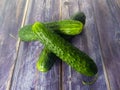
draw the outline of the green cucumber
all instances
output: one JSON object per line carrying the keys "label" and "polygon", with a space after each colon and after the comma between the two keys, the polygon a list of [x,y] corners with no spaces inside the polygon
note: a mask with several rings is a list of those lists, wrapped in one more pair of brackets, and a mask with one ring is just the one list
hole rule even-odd
{"label": "green cucumber", "polygon": [[20,40],[28,42],[30,41],[34,41],[39,40],[37,38],[32,31],[32,23],[31,25],[27,25],[21,28],[20,29],[18,35],[20,38]]}
{"label": "green cucumber", "polygon": [[49,50],[45,47],[44,48],[41,53],[40,52],[39,58],[36,64],[37,69],[42,72],[46,72],[49,71],[55,62],[56,60],[56,56]]}
{"label": "green cucumber", "polygon": [[[49,50],[45,47],[42,51],[39,56],[39,58],[36,64],[36,67],[39,71],[46,72],[50,70],[55,62],[56,62],[56,56]],[[71,17],[73,20],[81,21],[84,25],[85,24],[85,20],[86,18],[84,13],[80,12],[77,13]],[[63,34],[62,32],[62,34],[57,32],[57,34],[58,34],[62,37],[68,41],[70,41],[68,40],[72,37],[71,36]],[[55,30],[54,25],[55,24],[53,24],[46,27],[51,27],[52,29],[52,26]],[[56,31],[58,31],[57,28]]]}
{"label": "green cucumber", "polygon": [[79,12],[75,14],[76,15],[71,16],[71,19],[79,21],[83,23],[84,26],[86,18],[86,17],[84,13],[83,12]]}
{"label": "green cucumber", "polygon": [[[80,33],[81,31],[82,33],[83,26],[82,22],[74,20],[60,20],[62,21],[54,22],[44,23],[45,26],[51,30],[57,32],[58,33],[62,33],[68,35],[76,35]],[[19,36],[22,41],[29,41],[38,40],[36,36],[34,36],[34,34],[31,29],[32,26],[33,25],[27,25],[25,26],[19,30]]]}
{"label": "green cucumber", "polygon": [[[55,60],[56,57],[52,52],[45,48],[44,48],[41,53],[40,52],[39,58],[36,64],[36,66],[39,71],[46,72],[49,70],[50,70],[54,63],[55,63],[56,59]],[[34,36],[34,34],[31,29],[32,25],[27,25],[22,28],[21,29],[19,35],[20,36],[22,40],[26,41],[30,41],[37,40],[37,37]],[[83,22],[81,23],[86,24],[84,23],[86,18],[84,13],[80,12],[71,17],[73,20],[77,20]],[[58,31],[57,28],[55,28],[54,27],[57,25],[53,23],[55,22],[44,24],[49,26],[46,26],[49,28],[54,28],[54,29],[54,30]],[[57,32],[58,34],[67,40],[68,40],[72,37],[70,35],[66,35],[62,33],[62,35],[59,31],[59,33]],[[51,24],[53,25],[50,25]]]}
{"label": "green cucumber", "polygon": [[86,54],[75,47],[64,39],[58,35],[53,32],[52,32],[45,27],[45,25],[39,22],[37,22],[32,26],[32,30],[33,32],[38,38],[45,46],[47,48],[57,56],[69,65],[78,72],[84,75],[89,76],[93,76],[98,72],[97,67],[93,60]]}
{"label": "green cucumber", "polygon": [[46,27],[55,31],[59,33],[62,33],[68,35],[76,35],[80,33],[81,31],[82,33],[83,27],[83,23],[79,21],[75,20],[60,20],[62,21],[53,22],[45,23],[45,25]]}

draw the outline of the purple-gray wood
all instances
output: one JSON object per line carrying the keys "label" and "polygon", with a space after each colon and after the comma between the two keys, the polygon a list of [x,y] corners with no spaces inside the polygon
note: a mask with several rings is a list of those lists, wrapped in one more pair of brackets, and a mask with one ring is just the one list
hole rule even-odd
{"label": "purple-gray wood", "polygon": [[[120,0],[98,0],[100,1],[94,0],[58,0],[60,1],[54,0],[11,0],[13,1],[7,0],[0,0],[0,38],[0,90],[120,90],[120,78],[119,74],[120,70],[119,71],[120,65]],[[61,64],[61,60],[57,60],[52,69],[48,73],[43,73],[39,72],[36,68],[36,62],[42,49],[43,49],[43,45],[38,41],[34,42],[21,42],[18,40],[18,29],[22,26],[26,24],[30,24],[36,21],[41,21],[43,22],[69,18],[72,15],[78,11],[83,11],[87,17],[85,27],[82,33],[71,40],[72,44],[77,47],[81,50],[85,52],[94,60],[98,67],[98,80],[92,85],[84,85],[80,82],[83,80],[90,81],[91,79],[80,74],[75,71],[70,67],[63,62]]]}
{"label": "purple-gray wood", "polygon": [[98,67],[98,79],[95,84],[91,85],[84,85],[82,84],[82,80],[84,80],[88,82],[93,79],[88,78],[84,76],[83,76],[72,69],[67,65],[64,62],[63,65],[62,70],[63,78],[63,82],[62,86],[63,90],[90,90],[88,89],[97,90],[107,90],[107,85],[106,87],[105,79],[102,66],[102,55],[101,57],[99,38],[95,22],[94,11],[93,12],[92,2],[88,0],[82,1],[84,0],[70,0],[67,2],[65,3],[69,3],[67,5],[63,2],[65,2],[65,0],[63,0],[62,9],[63,10],[62,13],[63,14],[62,17],[65,18],[64,12],[65,12],[69,15],[71,15],[78,11],[81,11],[85,13],[86,17],[86,22],[85,27],[82,34],[79,35],[72,39],[72,44],[77,47],[81,50],[87,53],[96,63]]}
{"label": "purple-gray wood", "polygon": [[18,28],[20,28],[22,20],[24,9],[24,8],[26,1],[24,0],[0,0],[0,90],[8,90],[10,88],[12,75],[13,73],[15,63],[17,54],[17,47],[16,42],[17,44],[17,38]]}
{"label": "purple-gray wood", "polygon": [[120,68],[119,70],[120,66],[120,4],[119,0],[103,0],[99,1],[93,0],[95,2],[93,3],[94,9],[94,14],[96,18],[96,22],[99,35],[100,40],[101,52],[103,57],[103,61],[105,66],[106,74],[108,80],[107,82],[109,86],[108,88],[112,90],[120,90],[120,74],[119,76]]}
{"label": "purple-gray wood", "polygon": [[[13,1],[7,0],[0,0],[0,90],[8,90],[10,88],[12,75],[13,73],[15,63],[17,54],[17,44],[16,46],[17,41],[18,40],[14,39],[17,38],[18,28],[20,28],[21,22],[22,22],[22,18],[24,10],[25,2],[27,1],[23,0],[11,0]],[[16,37],[15,38],[14,38],[12,37]]]}
{"label": "purple-gray wood", "polygon": [[[40,53],[43,47],[43,46],[40,42],[36,41],[37,42],[21,42],[19,50],[18,57],[14,73],[12,85],[11,89],[14,90],[61,90],[60,83],[61,85],[60,74],[60,61],[56,62],[55,64],[50,71],[46,73],[42,73],[37,70],[36,67],[36,63],[38,59]],[[33,0],[29,2],[29,7],[27,15],[26,22],[25,24],[30,24],[35,22],[36,21],[41,21],[41,22],[57,20],[59,19],[59,2],[55,0]]]}

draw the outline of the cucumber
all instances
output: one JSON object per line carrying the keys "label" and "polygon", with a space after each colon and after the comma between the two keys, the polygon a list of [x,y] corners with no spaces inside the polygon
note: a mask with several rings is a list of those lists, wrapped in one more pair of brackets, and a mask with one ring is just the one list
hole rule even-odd
{"label": "cucumber", "polygon": [[46,72],[49,71],[55,62],[57,57],[49,50],[45,47],[44,48],[41,53],[40,52],[39,58],[36,64],[37,69],[42,72]]}
{"label": "cucumber", "polygon": [[[68,35],[76,35],[80,33],[81,31],[82,33],[83,26],[82,22],[74,20],[60,20],[62,21],[54,22],[44,23],[45,26],[51,30],[57,32],[58,33],[62,33]],[[31,26],[32,28],[32,25],[27,25],[25,26],[19,30],[19,36],[22,41],[30,41],[39,40],[37,38],[32,31],[31,28],[32,30]]]}
{"label": "cucumber", "polygon": [[[46,72],[51,69],[51,68],[55,62],[56,61],[56,57],[55,54],[53,58],[53,53],[47,49],[45,47],[45,50],[44,48],[39,56],[39,58],[36,64],[36,66],[39,71]],[[34,36],[34,34],[31,29],[32,25],[27,25],[22,28],[21,29],[19,32],[19,35],[23,41],[32,41],[37,40],[37,37]],[[57,33],[61,36],[67,40],[71,39],[71,36],[70,35],[66,35],[62,33],[62,34],[59,32],[57,32],[58,31],[56,27],[55,29],[54,27],[58,24],[54,24],[54,22],[49,23],[45,24],[49,29],[52,28],[54,28],[54,30],[56,30],[56,33]],[[84,24],[86,18],[84,13],[80,12],[71,17],[73,20],[77,20],[82,22]]]}
{"label": "cucumber", "polygon": [[[56,62],[56,58],[57,58],[52,52],[45,47],[42,51],[39,56],[39,58],[36,64],[36,67],[39,71],[46,72],[50,70],[55,62]],[[81,21],[84,25],[85,24],[85,20],[86,18],[84,13],[80,12],[77,13],[71,17],[73,20]],[[62,32],[62,34],[59,32],[56,33],[58,34],[62,37],[68,41],[73,37],[72,35],[72,37],[68,35],[63,34]],[[54,30],[58,31],[59,29],[58,30],[56,29],[54,27],[54,24],[50,25],[50,22],[48,25],[50,26],[47,26],[47,28],[50,27],[50,28],[54,28],[55,29]]]}
{"label": "cucumber", "polygon": [[30,41],[34,41],[39,40],[37,38],[32,31],[32,23],[31,25],[27,25],[23,27],[19,30],[18,36],[20,37],[20,40],[28,42]]}
{"label": "cucumber", "polygon": [[79,21],[83,23],[84,26],[86,18],[86,17],[84,13],[83,12],[79,12],[75,14],[76,15],[71,16],[71,19]]}
{"label": "cucumber", "polygon": [[32,26],[32,30],[33,32],[38,38],[41,42],[42,43],[44,44],[47,49],[48,49],[61,59],[69,65],[78,72],[84,75],[89,76],[94,76],[98,71],[97,67],[93,60],[86,54],[78,49],[58,35],[53,32],[52,32],[45,27],[45,25],[39,22],[37,22]]}
{"label": "cucumber", "polygon": [[81,31],[82,33],[83,27],[83,23],[79,21],[75,20],[60,20],[62,21],[53,22],[45,23],[45,26],[50,29],[52,29],[52,30],[57,32],[58,33],[62,33],[68,35],[76,35],[80,33]]}

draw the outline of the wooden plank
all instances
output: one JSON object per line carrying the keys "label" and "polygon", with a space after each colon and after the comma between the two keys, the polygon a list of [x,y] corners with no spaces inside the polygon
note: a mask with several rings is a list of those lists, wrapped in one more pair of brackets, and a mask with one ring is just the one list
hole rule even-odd
{"label": "wooden plank", "polygon": [[[67,18],[71,15],[80,10],[85,12],[87,19],[84,31],[81,35],[76,36],[72,41],[73,44],[80,49],[84,51],[88,54],[94,59],[98,66],[99,70],[99,75],[98,79],[96,83],[90,86],[83,86],[80,79],[89,80],[89,78],[87,78],[77,73],[72,69],[65,64],[64,62],[62,66],[63,73],[62,71],[62,82],[63,84],[61,86],[61,74],[60,65],[59,61],[57,62],[50,72],[44,74],[37,71],[35,67],[35,64],[38,58],[40,52],[43,47],[39,42],[23,43],[21,43],[17,61],[16,65],[13,80],[12,87],[11,89],[19,90],[20,89],[27,90],[31,89],[52,90],[59,90],[63,89],[68,90],[80,90],[78,89],[85,90],[93,89],[98,90],[106,90],[105,78],[103,72],[102,65],[102,61],[104,61],[105,66],[106,83],[107,81],[108,90],[110,89],[115,90],[119,89],[119,84],[120,82],[118,74],[119,70],[119,64],[120,54],[119,56],[120,47],[119,49],[120,44],[119,35],[120,37],[119,30],[120,25],[119,22],[120,22],[119,9],[120,4],[118,0],[114,1],[107,2],[106,0],[98,1],[93,0],[91,3],[89,0],[85,1],[81,0],[75,0],[73,3],[73,0],[69,0],[57,2],[48,0],[36,1],[33,0],[30,4],[29,8],[29,12],[27,16],[26,24],[32,23],[35,21],[45,21],[58,20],[59,18],[59,13],[61,19]],[[110,60],[108,64],[108,62],[109,58]],[[102,49],[102,54],[101,52]]]}
{"label": "wooden plank", "polygon": [[120,60],[119,62],[120,58],[120,4],[119,0],[112,0],[106,1],[108,0],[103,0],[99,1],[93,0],[94,1],[93,6],[94,4],[94,11],[96,12],[94,12],[96,19],[97,26],[99,34],[101,46],[103,58],[105,66],[105,69],[107,73],[106,74],[108,78],[107,84],[108,82],[108,88],[111,90],[119,90],[120,88],[120,74],[119,76],[120,68],[119,70],[120,66]]}
{"label": "wooden plank", "polygon": [[17,54],[16,51],[17,53],[17,44],[16,46],[17,40],[17,35],[18,35],[17,33],[18,29],[21,25],[22,19],[23,14],[26,1],[27,0],[0,0],[0,90],[8,90],[10,87],[11,83],[12,73],[14,69],[15,62]]}
{"label": "wooden plank", "polygon": [[[14,75],[11,89],[14,90],[61,90],[60,83],[61,85],[60,74],[60,61],[58,60],[50,71],[46,73],[42,73],[38,71],[37,72],[36,66],[36,62],[38,59],[40,53],[43,48],[43,46],[40,42],[36,41],[37,42],[21,42],[16,65],[14,73]],[[33,0],[29,2],[29,7],[27,16],[26,20],[26,24],[30,24],[35,22],[36,21],[43,21],[41,22],[47,21],[51,21],[58,20],[59,18],[59,1],[53,0]]]}
{"label": "wooden plank", "polygon": [[103,72],[102,63],[102,59],[100,46],[98,33],[97,30],[95,21],[94,12],[92,4],[92,2],[88,0],[66,0],[62,0],[62,18],[65,18],[70,16],[76,12],[79,11],[83,11],[85,13],[86,17],[86,22],[85,27],[83,33],[79,35],[72,39],[72,44],[77,47],[81,50],[87,53],[96,63],[98,67],[98,79],[95,84],[91,85],[84,85],[81,83],[83,79],[84,80],[89,81],[90,79],[78,73],[71,68],[67,65],[64,62],[63,65],[62,71],[63,79],[63,87],[62,85],[63,90],[107,90],[105,79],[104,73]]}

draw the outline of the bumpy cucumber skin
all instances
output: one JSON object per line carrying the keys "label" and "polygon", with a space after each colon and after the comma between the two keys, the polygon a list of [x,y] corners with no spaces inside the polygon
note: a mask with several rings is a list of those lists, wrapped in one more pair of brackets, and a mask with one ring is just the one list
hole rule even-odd
{"label": "bumpy cucumber skin", "polygon": [[45,25],[46,27],[57,31],[58,32],[69,35],[76,35],[82,32],[83,28],[83,23],[79,21],[75,20],[60,20],[62,21],[55,22],[45,23]]}
{"label": "bumpy cucumber skin", "polygon": [[[81,22],[74,20],[63,20],[61,21],[55,22],[43,23],[46,27],[53,31],[55,31],[57,33],[61,33],[67,35],[76,35],[80,33],[81,31],[82,33],[83,25]],[[27,25],[25,26],[19,30],[19,36],[21,40],[26,41],[32,41],[39,40],[37,38],[32,31],[32,25]]]}
{"label": "bumpy cucumber skin", "polygon": [[[39,56],[39,58],[36,64],[36,68],[40,71],[45,72],[49,71],[55,62],[56,60],[56,56],[49,50],[45,47],[42,51]],[[37,38],[32,31],[32,25],[28,25],[24,26],[24,27],[20,29],[19,34],[20,37],[22,41],[33,41],[37,40]],[[69,40],[74,36],[64,34],[64,32],[62,33],[60,32],[58,27],[60,26],[58,24],[62,22],[63,21],[59,21],[58,23],[57,21],[57,25],[55,22],[47,23],[43,24],[48,28],[51,29],[52,32],[53,30],[62,37],[68,41]],[[86,18],[84,14],[85,13],[78,13],[73,16],[71,18],[74,20],[80,21],[84,24]],[[62,25],[59,27],[64,27],[63,25],[59,24]],[[65,22],[68,23],[68,20]],[[69,24],[71,23],[70,21]],[[66,30],[66,29],[63,29],[65,30]],[[58,28],[55,28],[56,27]],[[66,28],[68,27],[65,27]],[[80,32],[81,34],[81,31]]]}
{"label": "bumpy cucumber skin", "polygon": [[[50,70],[56,61],[56,55],[54,54],[49,50],[45,47],[42,51],[39,56],[39,58],[36,64],[37,69],[42,72],[46,72]],[[56,27],[55,29],[56,23],[54,27],[54,22],[52,25],[49,23],[44,24],[48,27],[46,28],[52,29],[50,28],[54,28],[55,32],[56,33],[60,35],[62,37],[68,41],[74,36],[68,35],[66,35],[62,33],[58,30],[57,29]],[[81,12],[77,13],[70,18],[74,20],[81,21],[84,25],[85,23],[86,18],[84,13]],[[82,31],[81,29],[81,31],[80,34]]]}
{"label": "bumpy cucumber skin", "polygon": [[55,62],[56,60],[56,56],[49,50],[45,47],[40,54],[39,58],[36,64],[36,68],[40,71],[42,72],[46,72],[49,71]]}
{"label": "bumpy cucumber skin", "polygon": [[51,51],[57,56],[69,65],[78,72],[84,75],[89,76],[94,76],[97,72],[97,70],[98,72],[97,67],[93,60],[86,54],[70,44],[70,43],[66,41],[61,37],[53,32],[49,31],[42,23],[37,22],[33,25],[32,30],[43,44]]}
{"label": "bumpy cucumber skin", "polygon": [[[64,29],[64,23],[66,25],[66,23],[70,24],[71,26],[74,27],[74,26],[72,26],[73,25],[73,23],[72,24],[70,24],[71,23],[71,21],[69,22],[69,20],[67,20],[65,22],[62,21],[59,21],[59,22],[44,23],[45,26],[48,28],[54,31],[55,30],[55,32],[57,32],[57,33],[62,35],[62,37],[65,36],[65,38],[70,37],[69,35],[71,35],[71,33],[68,33],[66,32],[67,28],[69,28],[68,24]],[[19,36],[22,41],[34,41],[37,40],[37,37],[34,35],[34,33],[32,32],[32,24],[31,25],[27,25],[23,27],[20,29],[18,34],[19,34]],[[79,12],[72,16],[71,16],[71,19],[79,21],[84,24],[83,25],[85,24],[86,17],[85,14],[83,12]],[[79,30],[77,28],[75,30],[77,33],[78,34],[82,32],[82,29]],[[73,31],[72,31],[73,29],[70,29],[70,31],[73,33]],[[59,29],[62,31],[59,31]],[[62,34],[65,34],[65,35],[62,35]],[[68,36],[65,36],[67,34]],[[78,31],[80,31],[79,33]],[[62,32],[62,34],[60,32]],[[63,30],[62,30],[63,27]],[[67,22],[65,23],[65,22]],[[60,27],[62,27],[60,28]],[[74,34],[75,35],[75,33]],[[62,23],[62,24],[61,24]],[[60,26],[59,25],[60,25]],[[68,26],[68,27],[67,26]],[[77,30],[78,30],[78,31]]]}

